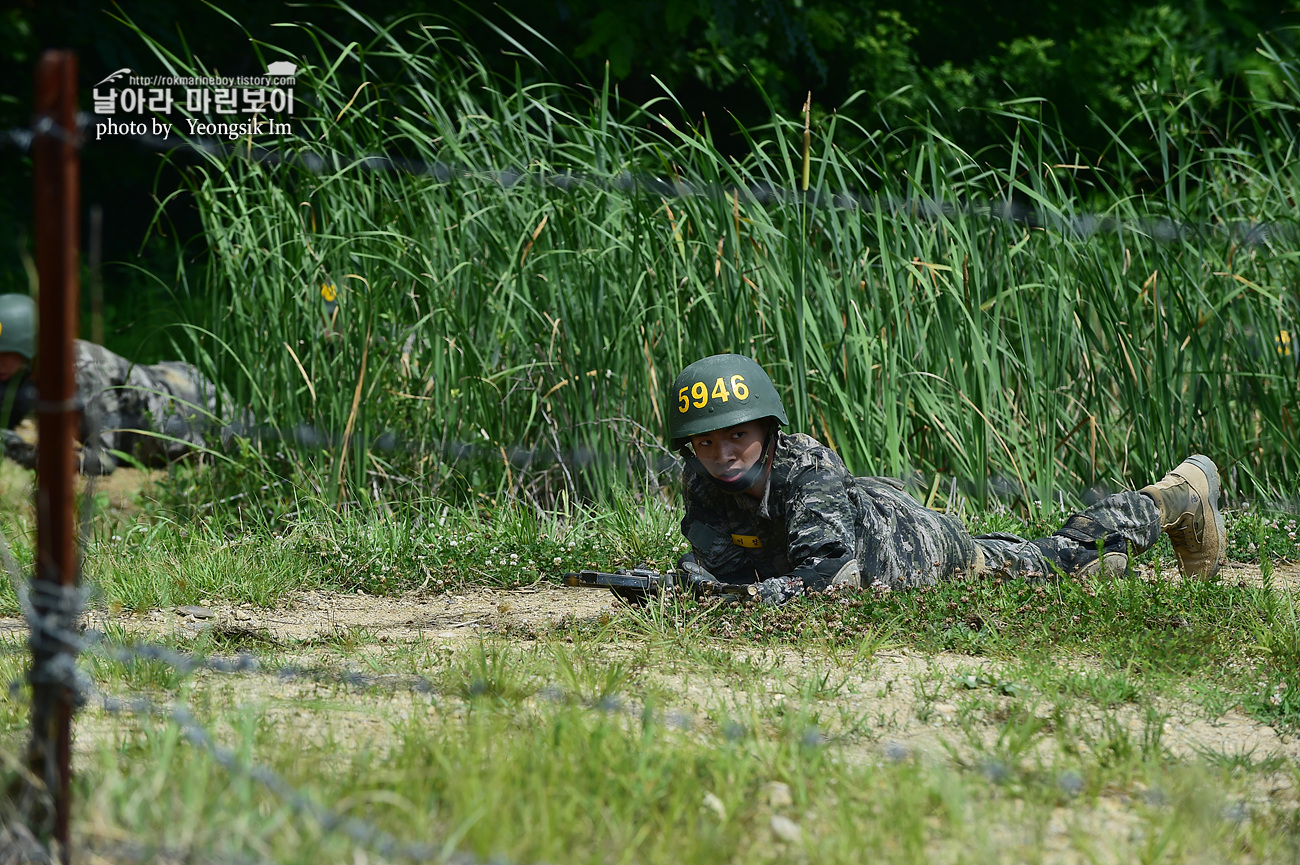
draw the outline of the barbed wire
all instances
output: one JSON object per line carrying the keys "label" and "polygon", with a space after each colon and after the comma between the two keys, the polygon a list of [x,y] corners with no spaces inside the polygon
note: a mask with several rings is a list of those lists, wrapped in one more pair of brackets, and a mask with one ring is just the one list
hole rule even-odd
{"label": "barbed wire", "polygon": [[107,646],[100,633],[100,640],[93,645],[93,653],[123,664],[142,661],[163,663],[186,676],[198,671],[206,671],[224,674],[261,674],[282,682],[307,681],[322,684],[340,684],[360,689],[380,687],[395,691],[404,690],[419,693],[434,693],[438,690],[428,678],[414,674],[362,672],[307,666],[291,662],[276,668],[266,668],[257,657],[248,653],[240,653],[232,657],[196,655],[180,652],[161,644],[142,642],[118,646]]}
{"label": "barbed wire", "polygon": [[181,703],[159,704],[142,695],[124,699],[105,694],[91,683],[89,695],[108,714],[144,715],[163,718],[175,724],[187,741],[209,754],[215,762],[228,771],[245,775],[261,784],[297,813],[306,813],[320,825],[325,832],[342,834],[359,845],[388,858],[400,858],[418,862],[443,861],[468,865],[479,862],[478,858],[467,854],[444,855],[430,844],[402,841],[364,820],[346,817],[314,801],[291,785],[278,773],[269,767],[253,763],[244,763],[236,752],[218,744],[204,727],[199,725],[186,705]]}
{"label": "barbed wire", "polygon": [[[160,703],[139,692],[125,698],[107,694],[74,664],[76,674],[61,680],[71,683],[77,705],[92,705],[112,716],[150,716],[176,724],[182,736],[227,771],[251,778],[281,800],[294,812],[308,815],[327,833],[339,834],[379,856],[417,862],[444,862],[453,865],[512,865],[497,855],[487,860],[424,842],[403,841],[363,819],[342,815],[316,802],[270,767],[242,760],[236,751],[218,744],[183,702]],[[380,687],[424,693],[446,693],[424,676],[387,672],[362,673],[303,666],[293,662],[271,669],[247,652],[229,656],[207,656],[181,652],[166,645],[145,641],[122,645],[110,645],[106,633],[89,628],[74,639],[62,632],[58,638],[75,644],[83,653],[98,655],[125,664],[140,661],[163,663],[186,676],[202,670],[228,675],[259,674],[285,681],[303,680],[365,688]],[[666,726],[684,731],[695,725],[689,712],[672,709],[654,710],[651,705],[612,694],[586,698],[553,684],[537,689],[535,696],[552,704],[579,705],[596,712],[654,719]],[[143,844],[119,845],[103,852],[114,861],[153,862],[169,851]],[[196,861],[222,865],[256,865],[251,860],[217,859],[187,851],[175,851],[178,861]],[[824,745],[830,741],[813,727],[803,733],[804,744]],[[724,726],[723,735],[733,740],[744,734],[745,728],[733,722]],[[465,690],[471,697],[480,692],[481,683],[471,680]],[[10,682],[11,697],[19,698],[23,680]],[[0,534],[0,550],[6,545]]]}
{"label": "barbed wire", "polygon": [[[308,814],[325,832],[344,835],[356,844],[382,856],[417,862],[439,861],[459,865],[482,865],[486,862],[469,853],[455,852],[423,842],[403,841],[367,821],[345,816],[317,803],[268,766],[242,761],[236,752],[217,743],[183,702],[160,703],[139,692],[123,698],[105,693],[81,668],[74,665],[75,673],[60,680],[71,685],[78,706],[92,705],[112,716],[151,716],[176,724],[186,741],[208,754],[225,770],[250,777],[272,793],[296,813]],[[309,681],[368,689],[377,687],[428,694],[445,692],[424,676],[403,673],[339,671],[291,663],[269,669],[254,656],[243,652],[232,657],[187,654],[161,644],[144,641],[125,645],[109,645],[105,633],[90,628],[78,637],[76,644],[85,654],[99,655],[124,664],[141,661],[162,663],[187,676],[201,670],[230,675],[260,674],[282,681]],[[668,709],[655,712],[651,706],[613,694],[587,699],[552,684],[535,691],[538,698],[552,703],[581,706],[605,714],[615,713],[644,718],[652,716],[667,726],[685,730],[694,726],[689,713]],[[130,861],[149,861],[150,846],[141,845],[139,857],[121,856]],[[23,679],[14,679],[9,686],[11,697],[20,698]],[[465,690],[472,698],[485,684],[471,680]],[[495,857],[485,861],[493,865],[511,865],[508,861]]]}
{"label": "barbed wire", "polygon": [[[144,641],[120,645],[110,645],[104,632],[88,629],[83,640],[83,654],[97,655],[125,665],[141,661],[162,663],[187,676],[199,671],[208,671],[226,675],[257,674],[283,682],[304,681],[322,684],[340,684],[361,689],[381,689],[458,697],[478,695],[486,690],[486,684],[472,679],[464,690],[439,688],[432,680],[417,674],[378,671],[364,672],[307,666],[292,661],[277,667],[267,667],[255,656],[245,652],[230,656],[185,653],[163,644]],[[602,713],[621,713],[642,717],[646,716],[647,706],[614,693],[588,698],[550,683],[535,690],[536,697],[551,703],[580,706]],[[690,729],[693,725],[689,712],[668,708],[656,711],[656,718],[665,725],[679,729]],[[10,693],[17,696],[23,680],[15,679],[10,684]],[[92,684],[84,684],[84,693],[95,693],[96,687]],[[79,682],[90,683],[83,672]]]}
{"label": "barbed wire", "polygon": [[[223,865],[272,865],[267,860],[240,855],[216,856],[208,852],[199,853],[184,848],[113,839],[96,839],[84,842],[79,847],[99,858],[114,863],[151,863],[155,865]],[[75,861],[85,861],[79,855]]]}
{"label": "barbed wire", "polygon": [[[425,842],[405,841],[361,818],[347,817],[317,802],[270,767],[241,759],[236,751],[220,745],[183,702],[162,703],[138,691],[124,698],[105,693],[81,668],[72,664],[73,673],[60,680],[69,683],[78,705],[92,705],[113,716],[154,717],[175,724],[186,741],[206,753],[226,771],[253,779],[294,811],[315,820],[325,833],[339,834],[379,856],[417,862],[446,862],[452,865],[512,865],[498,856],[487,860]],[[188,653],[160,643],[143,640],[127,644],[112,644],[107,633],[92,628],[75,635],[55,627],[57,638],[87,654],[104,657],[119,663],[152,662],[167,665],[186,677],[202,670],[224,675],[261,675],[284,681],[309,681],[370,689],[376,687],[469,699],[490,690],[489,683],[469,680],[463,688],[441,689],[425,676],[392,672],[361,672],[304,666],[293,661],[273,668],[246,651],[230,656]],[[694,729],[693,713],[626,698],[617,692],[587,697],[551,683],[532,692],[536,698],[556,705],[577,706],[604,714],[619,714],[681,730]],[[151,861],[162,849],[143,845],[112,850],[113,861]],[[841,737],[827,737],[814,725],[803,730],[800,741],[806,746],[823,746]],[[744,736],[748,729],[734,721],[722,725],[721,732],[730,741]],[[10,683],[11,696],[20,697],[22,679]],[[236,865],[236,861],[198,857],[197,861]],[[183,851],[182,861],[196,861],[193,851]],[[0,532],[0,559],[8,546]]]}
{"label": "barbed wire", "polygon": [[[74,709],[94,700],[108,714],[133,714],[164,718],[177,725],[185,739],[208,754],[227,771],[242,772],[272,792],[297,813],[308,813],[326,833],[339,833],[363,847],[386,858],[398,858],[419,862],[439,861],[460,865],[479,865],[480,860],[472,855],[437,849],[428,844],[402,841],[364,820],[346,817],[313,801],[269,767],[243,763],[235,752],[218,744],[182,703],[160,704],[141,694],[125,699],[105,694],[77,663],[78,654],[96,652],[123,663],[138,660],[163,663],[188,676],[199,669],[229,674],[260,671],[258,659],[243,653],[233,658],[201,657],[181,653],[160,644],[146,642],[118,647],[106,645],[104,632],[91,630],[81,634],[78,624],[85,597],[82,588],[40,580],[24,581],[5,534],[0,530],[0,562],[10,580],[28,629],[28,638],[34,660],[25,680],[32,685],[53,684],[64,686]],[[78,545],[87,537],[94,492],[93,476],[84,493]],[[276,673],[283,679],[327,674],[288,664]],[[367,685],[378,679],[359,674],[336,674],[337,681]],[[414,688],[431,692],[432,684],[422,677],[413,677]],[[17,698],[22,690],[22,678],[9,682],[10,697]]]}
{"label": "barbed wire", "polygon": [[[246,775],[268,789],[296,813],[305,813],[317,822],[326,833],[339,833],[380,856],[420,862],[440,861],[460,865],[480,865],[481,860],[469,854],[455,853],[421,842],[405,842],[366,821],[342,815],[315,802],[267,766],[243,762],[235,751],[218,744],[183,703],[161,704],[140,693],[124,698],[105,694],[75,662],[70,673],[62,666],[42,670],[40,676],[55,676],[73,692],[76,705],[93,704],[110,715],[131,715],[157,717],[175,724],[188,742],[209,754],[216,763],[228,771]],[[243,653],[232,658],[187,655],[160,644],[147,642],[117,647],[105,646],[102,632],[88,631],[88,639],[78,639],[77,646],[120,662],[149,661],[170,665],[186,676],[201,669],[228,674],[264,672],[283,681],[302,678],[369,687],[376,684],[397,685],[407,682],[413,691],[433,692],[432,683],[420,676],[372,675],[311,669],[292,664],[267,672],[256,658]],[[9,684],[10,697],[19,697],[23,679],[16,679]],[[32,635],[42,631],[39,617],[28,622]],[[142,857],[132,861],[149,861],[148,846],[142,846]],[[27,680],[37,681],[35,669]]]}
{"label": "barbed wire", "polygon": [[[811,208],[878,210],[892,216],[909,215],[932,221],[943,218],[974,217],[1044,229],[1081,238],[1102,234],[1127,233],[1165,243],[1194,238],[1220,238],[1252,247],[1276,241],[1300,242],[1300,225],[1246,220],[1223,221],[1201,225],[1161,217],[1127,221],[1103,214],[1043,212],[1020,200],[956,203],[928,197],[894,197],[813,188],[803,193],[764,182],[741,185],[639,175],[626,171],[610,177],[567,171],[527,171],[517,168],[485,168],[378,153],[358,154],[231,144],[212,138],[178,136],[165,138],[146,132],[124,132],[114,136],[155,152],[190,151],[213,157],[232,157],[267,165],[294,164],[315,175],[353,168],[366,172],[402,172],[446,182],[456,179],[478,180],[508,189],[527,181],[569,192],[582,188],[629,194],[639,193],[666,199],[704,197],[719,198],[744,194],[749,201],[761,205],[802,201]],[[81,148],[86,128],[108,117],[80,111],[75,132],[64,130],[47,118],[39,118],[31,127],[0,130],[0,141],[27,152],[38,135],[49,134]]]}

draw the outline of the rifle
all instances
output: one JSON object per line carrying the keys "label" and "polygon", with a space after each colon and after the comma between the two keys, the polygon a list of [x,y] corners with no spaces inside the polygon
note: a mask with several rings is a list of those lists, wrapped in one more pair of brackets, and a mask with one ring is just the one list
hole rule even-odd
{"label": "rifle", "polygon": [[716,597],[727,596],[739,601],[756,600],[758,596],[757,586],[753,584],[728,583],[680,570],[665,574],[644,568],[632,568],[610,573],[588,570],[563,574],[563,584],[572,587],[607,588],[625,602],[637,604],[645,603],[651,595],[658,596],[670,587],[691,592],[698,597]]}

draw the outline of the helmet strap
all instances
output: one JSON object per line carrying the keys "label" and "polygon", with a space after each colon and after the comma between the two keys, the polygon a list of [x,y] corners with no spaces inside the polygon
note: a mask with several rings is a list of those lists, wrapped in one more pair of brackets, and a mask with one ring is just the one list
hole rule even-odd
{"label": "helmet strap", "polygon": [[774,422],[769,427],[759,459],[741,476],[731,481],[723,481],[710,474],[699,459],[683,444],[681,451],[688,467],[707,478],[720,488],[729,493],[741,493],[752,487],[758,481],[765,469],[775,441],[775,436],[778,425]]}

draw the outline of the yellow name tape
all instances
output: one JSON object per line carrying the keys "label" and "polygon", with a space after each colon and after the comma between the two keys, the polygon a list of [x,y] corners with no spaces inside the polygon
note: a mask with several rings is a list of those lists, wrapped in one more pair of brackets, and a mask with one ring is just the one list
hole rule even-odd
{"label": "yellow name tape", "polygon": [[736,534],[731,535],[734,544],[742,547],[751,548],[762,548],[762,541],[757,536],[753,536]]}

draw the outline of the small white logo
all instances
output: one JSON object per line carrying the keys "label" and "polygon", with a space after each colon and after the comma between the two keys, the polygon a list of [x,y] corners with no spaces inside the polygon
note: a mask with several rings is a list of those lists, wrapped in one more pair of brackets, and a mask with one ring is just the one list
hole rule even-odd
{"label": "small white logo", "polygon": [[130,74],[132,70],[129,68],[122,68],[108,75],[108,76],[93,87],[97,88],[103,84],[113,82],[125,75]]}
{"label": "small white logo", "polygon": [[271,76],[287,76],[292,77],[296,75],[297,68],[294,63],[287,61],[276,61],[269,64],[267,68],[267,74]]}

